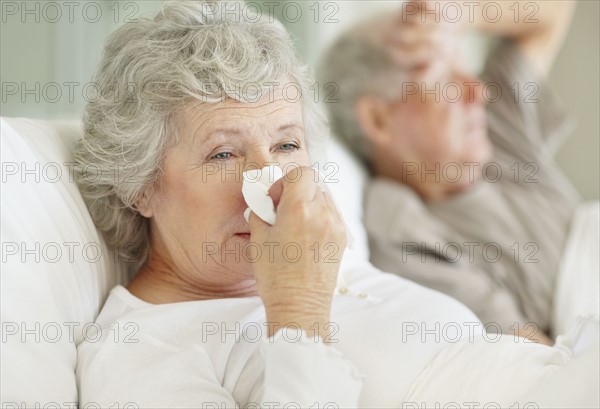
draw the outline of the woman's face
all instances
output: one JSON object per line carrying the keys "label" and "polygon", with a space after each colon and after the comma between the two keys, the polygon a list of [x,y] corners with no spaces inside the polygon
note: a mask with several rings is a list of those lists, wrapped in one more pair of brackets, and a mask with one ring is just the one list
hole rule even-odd
{"label": "woman's face", "polygon": [[304,134],[301,102],[287,102],[279,93],[257,103],[247,104],[229,100],[215,104],[191,104],[179,117],[179,143],[168,150],[162,166],[163,174],[158,190],[152,197],[144,215],[151,218],[151,252],[164,263],[169,263],[169,269],[190,284],[216,288],[239,285],[247,287],[253,280],[251,259],[257,256],[256,247],[250,245],[249,226],[243,216],[246,205],[242,195],[242,172],[275,163],[285,171],[294,166],[310,166]]}

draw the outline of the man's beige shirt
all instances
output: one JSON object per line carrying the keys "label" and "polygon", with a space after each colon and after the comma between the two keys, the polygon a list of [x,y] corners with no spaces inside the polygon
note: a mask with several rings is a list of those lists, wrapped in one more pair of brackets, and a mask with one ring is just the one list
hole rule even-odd
{"label": "man's beige shirt", "polygon": [[497,328],[512,334],[518,324],[522,329],[524,323],[533,322],[543,331],[551,334],[550,321],[554,286],[573,211],[580,199],[578,194],[554,162],[555,150],[574,125],[547,84],[537,77],[513,42],[504,41],[488,59],[482,78],[486,82],[488,133],[494,147],[494,157],[491,163],[479,171],[486,177],[471,190],[436,204],[426,204],[407,186],[387,179],[374,179],[365,192],[365,222],[369,236],[372,262],[383,271],[392,272],[426,286],[451,295],[472,309],[492,332]]}

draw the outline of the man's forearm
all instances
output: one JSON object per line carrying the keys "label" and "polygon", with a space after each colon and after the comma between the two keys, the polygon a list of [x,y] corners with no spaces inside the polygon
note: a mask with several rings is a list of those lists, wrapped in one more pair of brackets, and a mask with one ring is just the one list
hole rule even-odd
{"label": "man's forearm", "polygon": [[471,29],[504,37],[511,38],[541,74],[547,74],[564,40],[576,6],[576,1],[559,1],[555,0],[537,1],[523,1],[507,0],[505,1],[463,1],[462,17],[461,21],[463,28]]}
{"label": "man's forearm", "polygon": [[[460,31],[478,31],[512,39],[517,45],[525,56],[541,75],[545,75],[549,70],[565,38],[576,4],[575,0],[546,0],[542,1],[516,0],[483,1],[475,0],[447,1],[441,0],[404,1],[399,16],[386,17],[391,25],[401,27],[405,25],[410,27],[421,26],[428,29],[419,31],[412,28],[414,32],[430,31],[433,39],[447,38]],[[397,30],[398,35],[402,38],[402,33],[407,32],[406,38],[411,38],[410,29]],[[386,26],[384,24],[374,24],[373,28]],[[437,26],[447,29],[433,30]],[[453,27],[457,30],[447,30]]]}
{"label": "man's forearm", "polygon": [[[501,1],[461,1],[463,7],[461,23],[468,27],[481,31],[488,32],[517,39],[525,38],[554,29],[558,26],[567,26],[575,8],[575,1],[569,1],[547,0],[543,1],[515,0],[505,0]],[[440,3],[443,9],[443,2]]]}

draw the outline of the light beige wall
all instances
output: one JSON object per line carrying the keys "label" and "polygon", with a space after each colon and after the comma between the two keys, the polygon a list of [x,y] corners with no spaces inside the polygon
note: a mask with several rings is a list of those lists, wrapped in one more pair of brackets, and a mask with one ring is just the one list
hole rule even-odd
{"label": "light beige wall", "polygon": [[[127,0],[91,1],[102,6],[103,18],[97,22],[86,21],[81,12],[89,0],[77,2],[73,23],[69,22],[66,14],[56,23],[44,21],[35,22],[35,16],[18,17],[2,14],[2,18],[7,20],[0,25],[0,78],[3,84],[10,82],[32,86],[37,82],[42,86],[51,82],[75,82],[79,83],[74,101],[68,101],[66,94],[57,102],[35,101],[33,96],[25,96],[27,102],[21,103],[19,95],[6,97],[0,108],[1,115],[43,118],[80,118],[84,103],[81,94],[82,87],[90,81],[100,55],[102,44],[107,35],[133,11],[133,17],[149,16],[161,6],[158,0],[131,1]],[[564,144],[557,157],[558,162],[585,198],[598,198],[600,193],[599,98],[600,91],[599,76],[599,24],[600,2],[596,0],[581,0],[578,4],[572,27],[549,79],[570,110],[580,123],[573,137]],[[398,8],[399,1],[382,0],[345,1],[333,2],[328,0],[319,2],[319,21],[315,23],[315,2],[293,2],[302,6],[303,14],[300,21],[285,24],[297,37],[300,51],[308,63],[315,63],[321,51],[342,28],[371,13]],[[21,2],[3,2],[21,6],[26,3],[31,8],[36,3],[42,8],[45,2],[39,1]],[[64,13],[67,9],[63,2],[53,2],[61,5]],[[274,10],[281,12],[283,2]],[[65,94],[69,89],[62,85],[62,90]],[[115,21],[115,9],[120,11]],[[333,8],[331,3],[336,3],[338,8]]]}
{"label": "light beige wall", "polygon": [[[162,2],[158,0],[130,1],[126,0],[107,0],[59,1],[51,2],[37,0],[24,2],[0,0],[0,75],[2,95],[0,99],[0,114],[4,116],[49,119],[75,119],[81,117],[85,103],[84,92],[91,83],[93,74],[99,61],[105,39],[114,29],[126,21],[151,15],[159,8]],[[18,89],[12,96],[14,83]],[[37,88],[39,91],[33,94],[28,92]]]}
{"label": "light beige wall", "polygon": [[599,101],[600,89],[600,72],[599,61],[600,57],[599,30],[600,2],[593,0],[579,1],[570,31],[550,75],[550,81],[568,109],[578,119],[578,127],[570,139],[566,141],[557,156],[557,161],[585,199],[598,198],[600,193],[600,105]]}

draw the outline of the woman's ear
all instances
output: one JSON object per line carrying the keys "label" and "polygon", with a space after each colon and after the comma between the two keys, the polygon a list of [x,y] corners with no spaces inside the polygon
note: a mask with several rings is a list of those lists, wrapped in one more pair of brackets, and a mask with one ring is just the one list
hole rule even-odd
{"label": "woman's ear", "polygon": [[153,213],[151,203],[151,195],[148,188],[146,188],[139,199],[135,203],[135,207],[143,217],[149,218],[153,216]]}
{"label": "woman's ear", "polygon": [[384,100],[376,96],[368,95],[359,98],[355,106],[355,114],[365,136],[370,144],[377,146],[387,146],[391,138],[387,129],[388,115],[388,106]]}

